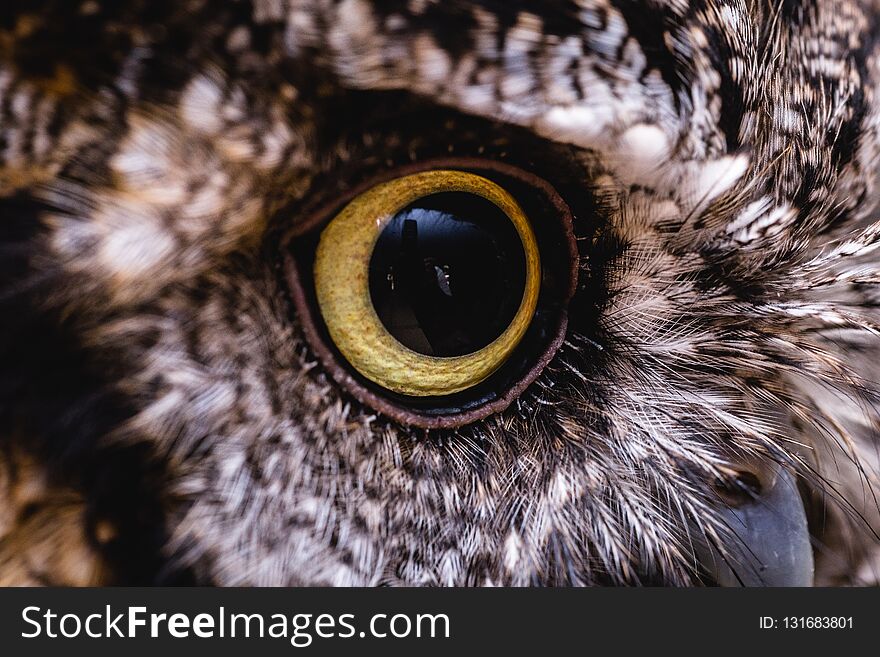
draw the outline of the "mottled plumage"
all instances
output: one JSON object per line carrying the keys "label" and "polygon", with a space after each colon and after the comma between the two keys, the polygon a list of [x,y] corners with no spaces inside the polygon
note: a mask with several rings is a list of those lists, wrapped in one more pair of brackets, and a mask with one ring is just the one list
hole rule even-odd
{"label": "mottled plumage", "polygon": [[[619,0],[430,1],[311,0],[71,2],[29,1],[0,8],[0,540],[0,582],[408,585],[691,584],[713,581],[706,551],[735,557],[740,532],[725,509],[743,503],[736,473],[754,472],[766,486],[778,464],[797,474],[813,537],[817,583],[878,584],[878,300],[877,166],[880,159],[878,7],[868,1],[754,2]],[[504,162],[544,178],[573,210],[581,273],[564,344],[538,378],[506,411],[456,430],[413,429],[358,402],[325,371],[303,334],[282,270],[281,238],[319,206],[396,167],[450,156]]]}

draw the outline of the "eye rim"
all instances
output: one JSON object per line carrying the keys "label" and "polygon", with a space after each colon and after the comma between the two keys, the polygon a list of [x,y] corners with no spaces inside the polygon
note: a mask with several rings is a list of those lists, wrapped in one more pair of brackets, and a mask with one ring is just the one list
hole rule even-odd
{"label": "eye rim", "polygon": [[[504,411],[525,392],[552,360],[564,341],[568,325],[568,305],[575,293],[583,270],[575,232],[572,211],[553,185],[535,174],[506,162],[476,157],[434,157],[395,167],[378,173],[351,187],[323,192],[324,200],[305,206],[303,219],[276,234],[281,237],[275,243],[289,301],[299,320],[304,337],[326,372],[334,381],[359,402],[400,425],[428,430],[460,428]],[[334,349],[319,314],[310,288],[309,273],[301,271],[296,252],[297,243],[323,227],[352,199],[378,184],[409,174],[434,169],[455,169],[476,172],[495,181],[495,176],[506,178],[534,191],[546,205],[546,211],[553,215],[558,235],[562,275],[556,284],[553,319],[547,328],[547,338],[529,360],[531,366],[522,368],[513,382],[499,389],[490,397],[478,399],[474,404],[442,414],[415,408],[376,391],[373,386],[366,385]]]}
{"label": "eye rim", "polygon": [[[527,216],[511,194],[487,178],[469,172],[451,169],[436,169],[402,176],[374,186],[348,203],[323,229],[315,255],[313,276],[319,308],[333,342],[352,367],[379,386],[400,394],[419,397],[451,395],[469,389],[483,381],[499,368],[520,342],[528,328],[537,305],[541,279],[538,245]],[[370,258],[380,235],[394,215],[413,202],[440,191],[474,193],[495,204],[513,224],[520,238],[525,257],[525,288],[516,314],[503,332],[487,345],[471,353],[458,356],[438,357],[422,354],[406,347],[390,333],[380,320],[370,297],[369,280]]]}

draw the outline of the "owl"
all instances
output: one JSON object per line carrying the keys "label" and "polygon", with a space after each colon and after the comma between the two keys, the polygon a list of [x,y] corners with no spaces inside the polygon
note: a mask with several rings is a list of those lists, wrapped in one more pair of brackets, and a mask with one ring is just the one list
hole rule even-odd
{"label": "owl", "polygon": [[307,586],[742,585],[866,585],[880,583],[880,363],[880,232],[877,179],[880,156],[880,12],[867,0],[792,2],[697,0],[227,0],[15,0],[0,8],[0,578],[4,585],[190,584]]}

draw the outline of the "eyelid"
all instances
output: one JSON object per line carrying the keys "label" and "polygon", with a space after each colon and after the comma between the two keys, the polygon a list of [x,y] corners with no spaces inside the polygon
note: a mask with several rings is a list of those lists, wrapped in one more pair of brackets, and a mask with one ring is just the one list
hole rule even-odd
{"label": "eyelid", "polygon": [[[568,205],[550,183],[530,172],[505,162],[474,157],[448,156],[404,165],[381,172],[353,187],[336,191],[332,187],[314,190],[314,200],[298,218],[295,214],[281,213],[274,221],[290,223],[276,242],[288,293],[298,326],[325,373],[338,385],[364,405],[401,424],[426,429],[451,429],[476,422],[509,407],[541,373],[564,342],[568,323],[568,304],[578,286],[582,271],[573,217]],[[523,340],[509,359],[483,382],[470,389],[444,397],[402,395],[377,385],[352,368],[333,342],[318,306],[313,270],[320,234],[348,203],[376,186],[407,175],[449,169],[479,175],[499,185],[513,197],[527,215],[541,252],[542,277],[537,309]]]}

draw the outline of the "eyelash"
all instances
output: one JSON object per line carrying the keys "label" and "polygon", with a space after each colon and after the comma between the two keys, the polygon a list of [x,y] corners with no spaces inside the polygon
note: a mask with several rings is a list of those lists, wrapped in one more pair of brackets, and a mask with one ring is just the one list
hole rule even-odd
{"label": "eyelash", "polygon": [[[578,274],[578,255],[571,214],[565,202],[547,182],[524,170],[496,161],[471,158],[444,158],[401,167],[385,172],[317,211],[303,222],[290,227],[279,243],[288,292],[308,342],[332,377],[359,401],[403,424],[424,428],[453,428],[474,422],[501,411],[520,395],[550,361],[564,338],[568,321],[567,306],[574,292]],[[451,171],[458,181],[478,176],[500,190],[493,203],[507,195],[522,208],[534,231],[535,265],[540,258],[541,266],[534,287],[539,287],[534,314],[530,323],[526,317],[522,340],[508,351],[507,357],[481,381],[441,394],[444,388],[432,388],[429,394],[407,394],[413,391],[390,385],[380,377],[366,375],[343,352],[352,357],[350,345],[340,348],[332,335],[336,319],[328,319],[321,313],[318,286],[325,291],[334,285],[345,285],[344,276],[328,275],[319,267],[316,287],[315,265],[322,233],[340,213],[376,212],[375,207],[363,209],[357,201],[365,196],[382,205],[393,191],[394,181],[414,175],[425,181],[443,171]],[[333,249],[341,248],[338,242],[325,244],[328,257],[318,261],[332,262]],[[437,358],[424,362],[425,367],[445,367]]]}

